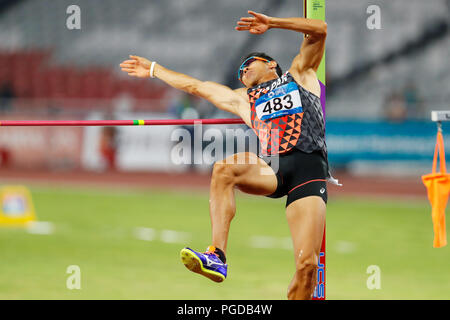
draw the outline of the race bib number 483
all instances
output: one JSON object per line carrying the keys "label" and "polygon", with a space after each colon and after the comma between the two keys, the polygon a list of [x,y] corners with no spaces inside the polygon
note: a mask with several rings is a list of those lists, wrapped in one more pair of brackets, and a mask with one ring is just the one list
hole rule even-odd
{"label": "race bib number 483", "polygon": [[273,90],[256,100],[255,105],[256,112],[259,119],[264,120],[280,117],[291,114],[299,113],[303,112],[298,86],[294,82],[290,82]]}

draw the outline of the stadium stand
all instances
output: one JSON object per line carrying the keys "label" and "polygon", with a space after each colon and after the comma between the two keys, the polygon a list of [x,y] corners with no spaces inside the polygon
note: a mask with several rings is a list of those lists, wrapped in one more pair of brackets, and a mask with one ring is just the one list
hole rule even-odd
{"label": "stadium stand", "polygon": [[[79,0],[75,2],[81,9],[81,30],[66,29],[67,8],[73,1],[40,0],[9,3],[0,13],[0,81],[11,85],[16,96],[31,99],[111,99],[126,93],[137,99],[161,99],[169,95],[167,87],[161,83],[126,79],[119,72],[117,64],[131,53],[149,57],[175,70],[206,80],[224,82],[228,70],[238,68],[232,63],[249,51],[258,50],[267,51],[279,61],[285,71],[298,50],[299,35],[292,32],[272,30],[264,37],[248,43],[248,35],[233,30],[236,19],[246,14],[247,9],[266,10],[268,15],[291,16],[302,11],[300,1],[279,1],[270,10],[259,1],[254,0],[246,1],[244,5],[238,0],[224,2],[203,0],[176,1],[99,1]],[[329,33],[327,45],[327,66],[330,91],[328,98],[327,117],[380,118],[384,116],[386,99],[394,92],[400,91],[412,81],[426,105],[422,113],[445,106],[449,98],[447,87],[450,75],[448,60],[450,37],[448,31],[449,1],[437,0],[430,3],[418,0],[381,1],[382,30],[369,30],[366,26],[368,1],[339,0],[327,3]],[[401,54],[388,61],[382,61],[387,53],[398,51],[407,44],[421,38],[425,32],[443,21],[444,28],[432,43],[422,47],[419,43],[413,54]],[[352,77],[354,71],[368,64],[376,65],[361,77]],[[337,90],[332,90],[333,83],[342,82]],[[163,110],[164,106],[155,104],[154,109]]]}

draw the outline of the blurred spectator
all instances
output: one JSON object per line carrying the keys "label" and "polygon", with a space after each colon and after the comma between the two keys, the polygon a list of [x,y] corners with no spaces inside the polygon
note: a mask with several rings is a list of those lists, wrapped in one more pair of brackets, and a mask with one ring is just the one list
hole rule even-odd
{"label": "blurred spectator", "polygon": [[110,170],[114,171],[117,169],[116,164],[117,142],[117,128],[110,126],[103,127],[101,132],[99,150],[102,158],[106,165],[106,170]]}
{"label": "blurred spectator", "polygon": [[424,105],[422,100],[419,95],[418,90],[414,82],[410,81],[406,85],[403,91],[404,102],[406,107],[407,117],[410,119],[420,119],[424,117]]}
{"label": "blurred spectator", "polygon": [[182,93],[181,96],[177,96],[174,102],[170,105],[169,109],[169,113],[171,113],[174,117],[182,119],[194,119],[199,118],[199,114],[197,110],[197,102],[198,98],[192,95],[186,93]]}
{"label": "blurred spectator", "polygon": [[407,120],[418,119],[424,119],[424,104],[420,96],[417,88],[414,82],[409,81],[405,86],[401,92],[396,91],[391,94],[386,98],[385,105],[385,115],[387,120],[391,122],[400,123]]}
{"label": "blurred spectator", "polygon": [[10,151],[6,148],[2,146],[0,146],[0,167],[3,168],[8,168],[10,164],[10,160],[11,156],[10,155]]}
{"label": "blurred spectator", "polygon": [[[0,113],[3,113],[11,111],[13,106],[12,101],[15,97],[15,95],[11,87],[8,83],[4,83],[0,88]],[[3,146],[0,146],[0,167],[5,168],[9,167],[10,163],[10,153],[9,149]]]}
{"label": "blurred spectator", "polygon": [[196,108],[198,112],[200,118],[204,119],[209,118],[214,118],[217,113],[218,113],[219,109],[214,106],[213,104],[208,101],[204,99],[200,99],[196,105]]}
{"label": "blurred spectator", "polygon": [[[182,92],[181,95],[177,95],[173,103],[169,107],[169,113],[173,116],[177,118],[186,119],[195,119],[199,118],[199,114],[197,108],[198,98],[192,95]],[[191,138],[190,140],[191,144],[191,153],[190,170],[195,170],[194,161],[194,156],[195,148],[194,150],[195,130],[193,125],[189,125],[187,126],[182,126],[182,128],[188,131]],[[201,139],[203,137],[197,137],[197,139]]]}
{"label": "blurred spectator", "polygon": [[15,95],[11,87],[8,83],[5,83],[1,86],[0,91],[0,112],[7,112],[12,110],[12,101],[15,97]]}
{"label": "blurred spectator", "polygon": [[407,115],[407,111],[405,101],[403,95],[397,92],[394,92],[386,98],[385,103],[385,116],[388,121],[396,123],[400,123],[406,120]]}

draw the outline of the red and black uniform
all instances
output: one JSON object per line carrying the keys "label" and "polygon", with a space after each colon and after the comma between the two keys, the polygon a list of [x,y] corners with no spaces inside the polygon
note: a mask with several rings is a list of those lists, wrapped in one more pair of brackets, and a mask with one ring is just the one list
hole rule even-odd
{"label": "red and black uniform", "polygon": [[[288,196],[286,206],[296,200],[307,196],[316,195],[322,197],[327,203],[327,188],[326,183],[328,175],[327,149],[325,141],[325,126],[320,98],[302,87],[294,79],[290,73],[287,72],[278,78],[248,89],[248,93],[251,109],[251,119],[252,127],[259,139],[261,156],[269,163],[276,174],[278,181],[278,189],[269,197],[277,197]],[[278,159],[278,166],[274,165]]]}

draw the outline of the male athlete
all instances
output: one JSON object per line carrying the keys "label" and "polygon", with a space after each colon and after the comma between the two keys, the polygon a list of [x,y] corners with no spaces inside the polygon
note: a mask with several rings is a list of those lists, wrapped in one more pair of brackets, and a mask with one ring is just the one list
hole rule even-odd
{"label": "male athlete", "polygon": [[[229,228],[236,211],[234,193],[235,187],[246,193],[277,198],[287,195],[286,214],[293,241],[296,270],[288,289],[288,299],[311,299],[315,288],[320,249],[324,230],[327,196],[328,161],[325,140],[325,129],[320,99],[320,86],[316,73],[324,53],[327,25],[324,21],[302,18],[276,18],[249,11],[250,16],[241,18],[235,29],[261,35],[271,28],[278,28],[296,31],[305,34],[299,53],[293,60],[289,70],[283,74],[276,61],[264,53],[253,53],[245,58],[238,72],[239,79],[245,87],[235,90],[213,82],[198,80],[186,75],[172,71],[142,57],[134,56],[120,64],[122,70],[132,76],[143,78],[153,77],[158,78],[173,87],[208,100],[218,108],[240,116],[249,127],[253,128],[260,141],[262,158],[250,152],[237,154],[215,163],[212,174],[210,192],[210,214],[212,230],[212,243],[204,254],[188,248],[181,250],[181,259],[187,268],[217,282],[222,282],[227,276],[226,252]],[[271,156],[278,156],[279,168],[276,173],[270,166]]]}

